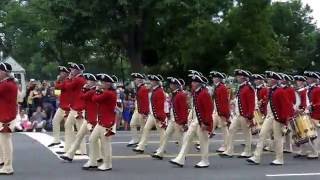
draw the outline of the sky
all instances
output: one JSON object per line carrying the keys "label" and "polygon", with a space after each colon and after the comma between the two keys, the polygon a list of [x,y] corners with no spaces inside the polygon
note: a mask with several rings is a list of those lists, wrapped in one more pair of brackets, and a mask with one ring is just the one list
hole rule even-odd
{"label": "sky", "polygon": [[[320,0],[301,0],[304,4],[308,4],[313,10],[312,16],[313,16],[315,22],[318,22],[316,23],[318,28],[320,28]],[[289,1],[287,0],[272,0],[275,1]]]}

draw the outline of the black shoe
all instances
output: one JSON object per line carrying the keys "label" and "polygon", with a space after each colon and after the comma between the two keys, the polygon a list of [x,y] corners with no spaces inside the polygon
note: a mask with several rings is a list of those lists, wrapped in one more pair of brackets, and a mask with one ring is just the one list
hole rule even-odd
{"label": "black shoe", "polygon": [[98,158],[97,163],[102,163],[103,161],[102,157],[101,159],[99,159]]}
{"label": "black shoe", "polygon": [[79,156],[84,155],[84,156],[88,154],[86,154],[76,153],[75,155]]}
{"label": "black shoe", "polygon": [[52,143],[47,146],[50,147],[51,147],[61,144],[60,142],[56,143]]}
{"label": "black shoe", "polygon": [[144,153],[144,150],[136,149],[132,149],[133,151],[141,154]]}
{"label": "black shoe", "polygon": [[278,164],[271,162],[270,165],[273,166],[282,166],[284,164]]}
{"label": "black shoe", "polygon": [[127,147],[135,147],[139,144],[138,143],[135,143],[131,144],[127,144]]}
{"label": "black shoe", "polygon": [[196,150],[199,151],[201,150],[200,144],[199,146],[195,146]]}
{"label": "black shoe", "polygon": [[210,165],[206,166],[202,166],[196,165],[193,167],[198,168],[208,168],[209,166]]}
{"label": "black shoe", "polygon": [[60,145],[59,148],[64,148],[64,146],[62,145]]}
{"label": "black shoe", "polygon": [[307,159],[311,160],[315,160],[319,158],[320,157],[307,157]]}
{"label": "black shoe", "polygon": [[283,153],[287,154],[291,154],[292,152],[287,150],[283,150]]}
{"label": "black shoe", "polygon": [[164,157],[154,154],[150,156],[154,158],[154,159],[163,160],[163,158]]}
{"label": "black shoe", "polygon": [[90,166],[88,167],[82,167],[83,170],[90,170],[97,169],[99,167],[97,166]]}
{"label": "black shoe", "polygon": [[3,163],[0,163],[0,166],[3,166],[4,165],[4,161]]}
{"label": "black shoe", "polygon": [[307,156],[308,155],[297,154],[292,157],[294,158],[306,158]]}
{"label": "black shoe", "polygon": [[71,162],[73,161],[73,159],[63,155],[61,156],[60,157],[60,158],[66,161]]}
{"label": "black shoe", "polygon": [[177,166],[181,168],[185,165],[181,164],[180,164],[171,160],[168,162],[170,163]]}
{"label": "black shoe", "polygon": [[56,154],[65,154],[65,152],[61,151],[57,151]]}
{"label": "black shoe", "polygon": [[250,158],[252,156],[244,156],[241,155],[237,156],[237,158]]}
{"label": "black shoe", "polygon": [[250,159],[246,159],[246,161],[252,165],[258,165],[260,164]]}
{"label": "black shoe", "polygon": [[222,153],[220,153],[219,156],[223,158],[233,158],[233,155],[229,155]]}

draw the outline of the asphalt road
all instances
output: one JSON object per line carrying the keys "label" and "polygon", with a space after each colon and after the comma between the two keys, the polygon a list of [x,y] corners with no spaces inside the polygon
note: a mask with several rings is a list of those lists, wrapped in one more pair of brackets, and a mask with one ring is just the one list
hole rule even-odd
{"label": "asphalt road", "polygon": [[[233,159],[224,159],[219,157],[215,152],[221,142],[221,138],[220,134],[216,135],[212,140],[210,147],[210,158],[211,166],[206,169],[195,169],[193,166],[198,162],[200,158],[197,154],[198,152],[192,147],[184,168],[175,167],[167,162],[176,155],[179,149],[175,143],[171,142],[167,148],[167,156],[163,161],[153,159],[147,154],[154,151],[158,146],[158,136],[154,133],[150,139],[150,142],[146,149],[146,153],[141,155],[132,152],[131,148],[126,148],[126,142],[130,140],[127,132],[118,132],[113,141],[113,170],[108,172],[84,171],[80,167],[87,161],[84,159],[76,160],[71,163],[64,163],[58,157],[42,144],[26,135],[17,133],[14,134],[14,162],[15,174],[12,176],[0,176],[0,180],[88,180],[92,179],[97,180],[151,180],[177,179],[190,180],[206,180],[220,180],[224,179],[229,180],[235,179],[242,180],[254,179],[279,180],[285,179],[296,180],[320,180],[320,160],[314,160],[294,159],[292,154],[285,154],[285,165],[280,167],[269,166],[275,155],[267,152],[263,155],[261,165],[256,166],[248,165],[245,159],[231,158]],[[241,133],[235,137],[237,138],[235,152],[239,153],[242,151],[241,140]],[[40,132],[37,136],[41,136]]]}

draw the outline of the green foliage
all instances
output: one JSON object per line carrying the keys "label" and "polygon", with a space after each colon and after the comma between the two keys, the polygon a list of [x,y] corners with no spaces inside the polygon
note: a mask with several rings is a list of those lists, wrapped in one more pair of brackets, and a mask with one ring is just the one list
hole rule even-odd
{"label": "green foliage", "polygon": [[[310,14],[312,10],[307,6],[303,6],[300,0],[292,0],[288,2],[277,2],[273,3],[269,0],[166,0],[90,0],[34,0],[24,1],[2,0],[0,4],[0,22],[3,22],[0,31],[6,36],[0,40],[0,48],[6,55],[10,54],[22,64],[27,69],[29,77],[48,79],[54,79],[56,75],[56,65],[65,63],[69,61],[82,62],[87,66],[87,70],[94,73],[101,72],[114,73],[121,77],[126,76],[132,71],[157,72],[167,75],[177,75],[184,77],[187,69],[198,69],[206,74],[214,69],[230,73],[236,68],[245,68],[255,72],[261,72],[268,69],[291,72],[301,72],[306,69],[316,69],[320,67],[320,34],[313,23]],[[142,60],[153,61],[154,66],[146,66],[142,65]],[[146,49],[154,52],[156,56],[145,56]]]}

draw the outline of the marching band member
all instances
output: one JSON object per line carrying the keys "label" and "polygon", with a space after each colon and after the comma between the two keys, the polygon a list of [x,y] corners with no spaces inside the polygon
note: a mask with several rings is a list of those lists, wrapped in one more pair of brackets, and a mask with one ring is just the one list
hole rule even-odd
{"label": "marching band member", "polygon": [[169,161],[171,163],[180,167],[184,167],[185,159],[186,155],[189,149],[189,146],[194,137],[195,133],[199,137],[201,150],[201,161],[194,166],[197,168],[206,168],[210,166],[208,154],[209,148],[209,135],[212,131],[213,125],[212,112],[213,114],[213,103],[207,89],[204,86],[207,82],[200,76],[196,74],[191,74],[192,84],[191,84],[193,92],[193,104],[191,112],[192,112],[191,117],[192,119],[185,135],[181,149],[177,157]]}
{"label": "marching band member", "polygon": [[[297,109],[298,105],[296,104],[300,104],[298,95],[295,90],[291,85],[290,82],[295,80],[294,79],[291,75],[289,75],[282,73],[278,73],[282,76],[282,80],[280,81],[281,85],[281,86],[285,91],[294,109]],[[289,132],[285,135],[284,140],[284,152],[287,153],[291,153],[292,151],[292,134],[290,129]]]}
{"label": "marching band member", "polygon": [[[212,87],[208,85],[209,81],[202,73],[195,70],[189,70],[187,71],[191,74],[189,76],[193,75],[197,75],[202,78],[203,82],[202,86],[206,88],[211,98],[213,94],[213,89]],[[195,146],[195,147],[197,151],[200,151],[200,146],[199,137],[197,137],[197,133],[194,138]],[[193,119],[192,116],[192,111],[189,111],[188,119],[189,123],[190,124]],[[213,132],[209,133],[209,138],[212,138],[215,134],[216,133]],[[215,120],[214,122],[213,120],[212,131],[214,131],[214,127],[216,126]],[[193,106],[193,100],[190,101],[192,102],[190,107],[192,108]]]}
{"label": "marching band member", "polygon": [[112,147],[111,143],[112,137],[115,133],[115,128],[116,114],[115,110],[117,101],[117,95],[115,90],[113,87],[114,83],[118,82],[117,76],[110,76],[106,74],[96,74],[97,78],[101,83],[101,85],[97,85],[96,92],[93,96],[92,99],[93,102],[97,103],[98,109],[98,123],[94,128],[89,138],[89,159],[87,163],[83,167],[84,170],[89,170],[93,168],[96,168],[98,151],[99,143],[99,139],[101,144],[101,149],[103,156],[103,163],[96,169],[100,171],[105,171],[112,170]]}
{"label": "marching band member", "polygon": [[[147,87],[145,86],[144,81],[145,77],[142,74],[138,73],[132,73],[131,76],[134,80],[134,83],[137,88],[136,94],[135,109],[131,119],[130,125],[130,129],[132,137],[131,141],[129,142],[127,146],[130,147],[137,145],[139,141],[142,130],[143,129],[147,119],[149,112],[149,102],[148,95],[149,91]],[[139,126],[140,128],[140,132],[138,133],[137,127]]]}
{"label": "marching band member", "polygon": [[226,78],[226,74],[215,71],[211,71],[210,73],[210,77],[211,77],[215,87],[213,94],[214,98],[214,113],[213,111],[214,116],[213,121],[217,123],[220,128],[221,126],[223,133],[223,143],[221,147],[216,151],[218,152],[224,152],[226,149],[227,145],[228,129],[231,122],[230,121],[230,103],[228,90],[226,86],[223,82],[223,78],[224,80]]}
{"label": "marching band member", "polygon": [[4,161],[0,163],[2,167],[0,170],[0,175],[11,175],[15,172],[12,166],[13,157],[12,134],[14,130],[14,121],[16,117],[17,113],[17,96],[18,88],[16,84],[10,74],[12,70],[12,66],[7,63],[0,63],[0,156],[0,160]]}
{"label": "marching band member", "polygon": [[182,90],[182,87],[184,82],[173,77],[168,77],[169,82],[170,84],[170,88],[172,92],[172,96],[171,101],[172,106],[170,114],[170,119],[162,141],[161,140],[160,146],[157,150],[152,156],[154,158],[162,160],[163,159],[163,155],[169,138],[173,133],[177,133],[179,138],[183,138],[183,133],[187,130],[188,126],[187,125],[188,121],[187,116],[188,118],[188,110],[187,97],[186,93]]}
{"label": "marching band member", "polygon": [[[297,75],[293,77],[295,78],[296,84],[296,91],[298,92],[300,101],[299,107],[295,109],[295,114],[298,115],[303,115],[305,112],[307,108],[307,88],[305,87],[306,77]],[[294,156],[294,158],[306,157],[307,155],[307,151],[306,153],[307,147],[307,145],[303,144],[302,144],[298,147],[299,149]],[[311,143],[311,148],[313,148]]]}
{"label": "marching band member", "polygon": [[292,118],[293,114],[293,108],[287,94],[284,89],[278,86],[278,81],[283,78],[277,73],[268,71],[266,73],[268,85],[270,87],[269,94],[269,102],[267,108],[267,116],[262,126],[261,130],[259,134],[259,140],[255,151],[253,156],[246,160],[251,164],[256,164],[254,165],[260,164],[260,159],[263,148],[263,145],[270,132],[273,131],[274,139],[274,143],[276,155],[276,159],[269,164],[274,165],[284,165],[283,156],[283,130],[287,125],[288,121]]}
{"label": "marching band member", "polygon": [[[306,71],[303,75],[307,77],[306,81],[308,85],[307,91],[306,94],[306,107],[305,112],[310,115],[310,117],[314,123],[314,125],[317,130],[319,126],[320,114],[320,87],[316,85],[318,84],[318,79],[320,79],[320,76],[315,72]],[[309,141],[309,145],[311,146],[311,151],[307,156],[308,159],[318,159],[319,155],[317,148],[318,144],[318,140],[316,139],[312,141]],[[306,155],[305,150],[305,146],[302,147],[302,151],[300,154],[302,156]],[[299,154],[296,157],[300,157]]]}
{"label": "marching band member", "polygon": [[55,88],[61,91],[61,93],[59,99],[59,107],[56,112],[54,116],[52,121],[53,135],[54,139],[52,143],[48,145],[48,147],[52,147],[60,144],[60,124],[63,119],[67,116],[70,110],[70,101],[71,101],[70,97],[72,96],[71,92],[73,92],[69,89],[65,88],[65,83],[66,83],[71,80],[68,77],[70,72],[69,68],[68,68],[64,66],[59,66],[58,68],[60,73],[56,82],[55,83]]}
{"label": "marching band member", "polygon": [[164,136],[165,130],[167,126],[166,121],[166,114],[164,110],[165,98],[165,93],[161,85],[162,77],[158,75],[148,75],[148,78],[151,82],[151,91],[149,99],[149,115],[145,125],[143,129],[142,136],[139,143],[137,147],[133,149],[134,152],[143,153],[146,145],[150,130],[151,130],[154,125],[155,125],[158,130],[160,130],[160,142],[162,142]]}
{"label": "marching band member", "polygon": [[[254,118],[259,121],[259,119],[263,121],[267,115],[268,94],[268,89],[269,88],[265,87],[264,80],[265,82],[265,76],[261,74],[253,74],[252,77],[253,80],[255,85],[255,111],[256,111],[260,114],[255,114],[255,117]],[[259,133],[259,132],[261,129],[262,128],[257,126],[261,126],[263,122],[257,122],[256,120],[255,124],[256,124],[252,130],[252,134],[254,134]],[[260,116],[261,114],[261,117],[256,117],[256,116]]]}
{"label": "marching band member", "polygon": [[[85,101],[85,120],[82,124],[82,125],[77,134],[75,140],[72,144],[69,150],[64,155],[60,156],[60,158],[66,161],[71,162],[76,152],[79,148],[81,143],[84,139],[85,135],[91,133],[97,122],[97,106],[96,102],[93,102],[92,98],[96,91],[96,83],[97,79],[96,79],[95,75],[88,73],[83,74],[83,75],[87,81],[82,90],[81,96]],[[100,146],[96,147],[98,155],[96,155],[96,157],[101,155],[100,154]]]}
{"label": "marching band member", "polygon": [[268,96],[269,91],[268,87],[266,87],[264,83],[265,77],[264,75],[260,74],[253,74],[252,76],[254,80],[254,84],[256,85],[256,109],[260,111],[265,118],[267,116],[267,112]]}
{"label": "marching band member", "polygon": [[254,124],[253,121],[255,105],[255,94],[254,89],[249,82],[249,80],[251,73],[247,71],[239,69],[235,69],[235,74],[236,78],[240,85],[236,98],[235,108],[236,114],[234,121],[232,121],[229,129],[228,144],[226,151],[218,155],[222,157],[233,157],[233,147],[234,149],[233,141],[233,137],[240,126],[244,134],[246,143],[245,142],[245,147],[244,152],[242,152],[239,158],[247,158],[252,155],[251,148],[252,135],[251,134],[251,128]]}
{"label": "marching band member", "polygon": [[[83,111],[85,106],[84,101],[81,97],[81,93],[82,89],[86,82],[86,80],[83,76],[82,74],[85,69],[84,64],[69,63],[71,72],[70,73],[70,77],[71,81],[69,81],[65,84],[65,88],[70,89],[71,91],[71,97],[70,111],[66,120],[65,125],[65,143],[64,150],[65,152],[56,152],[59,154],[63,154],[68,151],[70,148],[75,139],[75,136],[74,125],[76,125],[77,130],[80,130],[81,126],[84,121],[83,115]],[[81,154],[86,154],[86,146],[84,141],[80,144],[80,148]]]}

